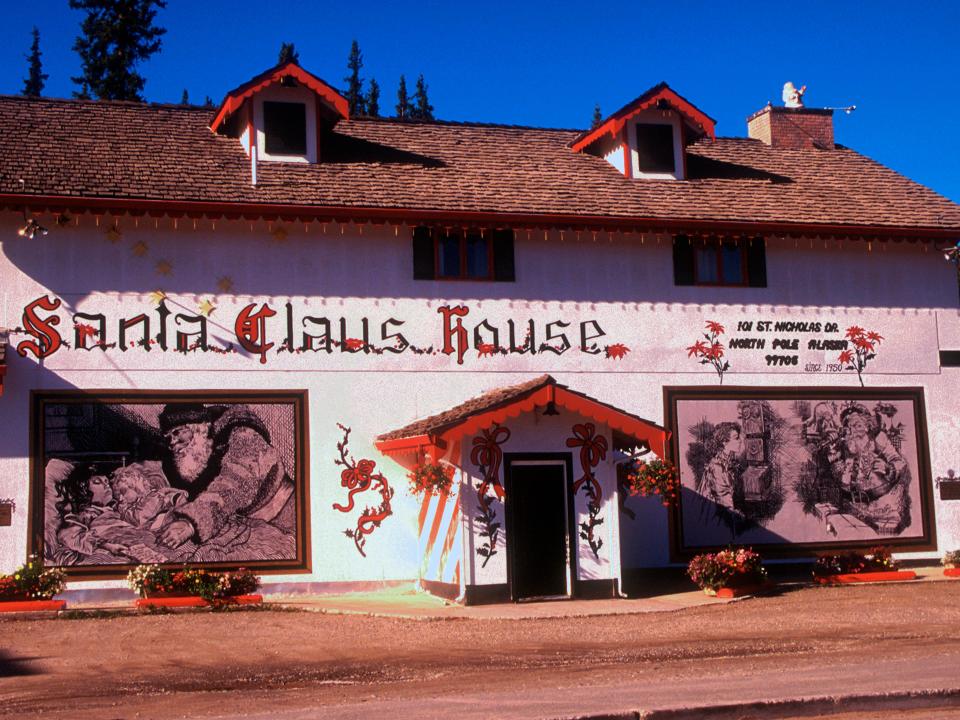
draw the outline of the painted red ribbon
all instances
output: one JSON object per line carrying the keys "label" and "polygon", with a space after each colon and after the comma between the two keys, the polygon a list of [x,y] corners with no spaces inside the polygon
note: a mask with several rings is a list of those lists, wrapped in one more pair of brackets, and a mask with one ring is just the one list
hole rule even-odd
{"label": "painted red ribbon", "polygon": [[575,424],[573,428],[574,437],[566,439],[566,446],[571,448],[580,447],[580,462],[584,475],[574,483],[573,490],[575,494],[587,482],[592,489],[594,494],[594,502],[599,503],[602,496],[602,489],[592,472],[592,468],[605,458],[608,447],[607,439],[602,435],[597,435],[594,423]]}
{"label": "painted red ribbon", "polygon": [[484,473],[484,479],[477,492],[479,497],[485,496],[488,487],[492,486],[497,497],[502,501],[505,493],[499,479],[499,474],[503,454],[500,445],[504,443],[509,439],[511,434],[509,428],[496,426],[491,430],[484,429],[481,436],[474,437],[470,458],[472,463],[482,469]]}

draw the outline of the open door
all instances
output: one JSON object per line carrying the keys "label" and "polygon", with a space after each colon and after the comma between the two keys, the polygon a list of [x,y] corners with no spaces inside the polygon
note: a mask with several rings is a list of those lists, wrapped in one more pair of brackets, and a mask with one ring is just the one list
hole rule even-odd
{"label": "open door", "polygon": [[567,465],[564,460],[515,460],[507,458],[506,507],[508,555],[512,599],[516,601],[539,599],[567,598],[572,596],[574,574],[571,561],[573,542],[571,535],[572,522]]}

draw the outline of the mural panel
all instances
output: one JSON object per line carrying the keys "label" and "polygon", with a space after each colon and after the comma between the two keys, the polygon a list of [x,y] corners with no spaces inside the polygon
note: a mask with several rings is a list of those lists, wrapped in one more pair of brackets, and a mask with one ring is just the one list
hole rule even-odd
{"label": "mural panel", "polygon": [[673,519],[674,555],[730,544],[753,545],[768,554],[806,554],[819,549],[885,544],[918,550],[933,547],[932,500],[922,389],[909,388],[883,389],[812,388],[808,389],[754,388],[665,388],[666,411],[672,433],[672,453],[681,475],[682,494]]}
{"label": "mural panel", "polygon": [[43,554],[46,563],[80,575],[120,574],[140,563],[199,564],[285,570],[308,569],[309,527],[305,454],[306,420],[306,392],[237,394],[213,391],[191,393],[114,392],[34,393],[33,462],[31,551]]}

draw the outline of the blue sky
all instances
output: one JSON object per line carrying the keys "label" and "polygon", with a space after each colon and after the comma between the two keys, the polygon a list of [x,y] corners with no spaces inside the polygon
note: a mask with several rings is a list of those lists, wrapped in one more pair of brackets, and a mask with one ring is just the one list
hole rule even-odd
{"label": "blue sky", "polygon": [[[949,127],[960,118],[960,92],[955,86],[959,64],[960,2],[814,2],[810,3],[744,2],[557,2],[271,2],[170,0],[157,22],[168,29],[161,52],[142,65],[148,101],[178,102],[185,87],[195,103],[208,95],[218,102],[228,90],[275,63],[281,41],[295,42],[304,67],[335,86],[342,86],[351,39],[357,38],[364,56],[364,78],[376,77],[382,89],[382,108],[392,115],[399,75],[404,72],[411,90],[417,74],[424,73],[438,118],[555,127],[585,127],[597,102],[606,115],[662,79],[718,121],[718,135],[746,135],[745,117],[779,95],[784,81],[808,85],[807,106],[859,106],[855,114],[835,116],[837,142],[845,144],[960,202],[960,144]],[[82,14],[69,9],[67,0],[4,3],[4,21],[0,27],[0,93],[21,92],[32,25],[39,26],[48,96],[69,97],[80,64],[72,48]]]}

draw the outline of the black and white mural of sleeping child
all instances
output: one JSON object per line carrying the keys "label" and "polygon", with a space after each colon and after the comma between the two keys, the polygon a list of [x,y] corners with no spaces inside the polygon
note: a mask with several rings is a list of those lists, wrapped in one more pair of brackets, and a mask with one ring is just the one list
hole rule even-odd
{"label": "black and white mural of sleeping child", "polygon": [[46,504],[45,532],[47,561],[61,566],[175,562],[249,561],[294,558],[296,553],[296,517],[295,488],[260,416],[247,405],[209,405],[180,402],[167,404],[158,417],[159,431],[164,439],[162,457],[135,462],[106,471],[103,463],[77,463],[61,458],[51,458],[46,464],[46,487],[53,490],[56,498],[53,508]]}

